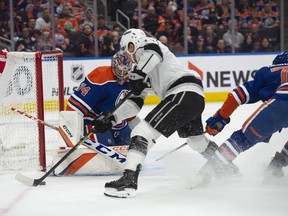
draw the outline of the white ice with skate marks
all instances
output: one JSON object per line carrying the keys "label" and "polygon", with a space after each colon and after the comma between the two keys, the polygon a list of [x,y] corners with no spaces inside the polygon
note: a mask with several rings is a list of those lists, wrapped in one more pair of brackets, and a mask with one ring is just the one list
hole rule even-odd
{"label": "white ice with skate marks", "polygon": [[[281,181],[265,183],[263,174],[266,167],[276,150],[281,150],[288,136],[288,131],[286,129],[272,137],[269,144],[261,143],[241,155],[235,160],[235,164],[240,168],[241,177],[218,180],[213,178],[207,186],[190,189],[195,175],[205,161],[199,154],[194,152],[187,146],[182,148],[160,161],[154,160],[185,142],[185,140],[178,138],[177,134],[173,134],[170,139],[160,138],[148,154],[142,172],[140,173],[136,197],[132,199],[122,199],[103,196],[105,182],[118,179],[120,175],[106,176],[47,177],[45,186],[29,187],[16,181],[13,174],[0,175],[0,216],[17,216],[21,215],[42,216],[62,215],[75,216],[83,215],[87,216],[94,215],[108,216],[115,215],[132,216],[163,215],[180,216],[184,215],[213,216],[287,216],[288,178],[287,167],[285,171],[285,176]],[[222,133],[215,137],[208,137],[220,144],[228,138],[234,130],[239,129],[244,121],[255,109],[259,105],[248,105],[239,108],[232,116],[232,122],[226,127]],[[212,115],[220,107],[221,103],[207,103],[203,117],[203,121]],[[41,177],[42,173],[27,173],[27,175],[37,178]],[[152,107],[146,107],[140,114],[144,116]]]}

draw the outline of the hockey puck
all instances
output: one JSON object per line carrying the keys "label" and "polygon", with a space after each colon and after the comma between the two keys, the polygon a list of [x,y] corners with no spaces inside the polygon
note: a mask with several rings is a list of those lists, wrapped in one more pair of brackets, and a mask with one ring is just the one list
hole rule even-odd
{"label": "hockey puck", "polygon": [[46,185],[46,183],[47,182],[43,181],[38,185]]}

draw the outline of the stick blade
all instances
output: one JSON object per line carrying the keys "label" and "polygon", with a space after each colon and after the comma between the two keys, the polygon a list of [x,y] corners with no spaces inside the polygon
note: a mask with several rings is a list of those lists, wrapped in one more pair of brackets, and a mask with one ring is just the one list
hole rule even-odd
{"label": "stick blade", "polygon": [[21,173],[17,173],[15,177],[16,180],[28,186],[34,186],[34,179],[31,178],[26,176]]}

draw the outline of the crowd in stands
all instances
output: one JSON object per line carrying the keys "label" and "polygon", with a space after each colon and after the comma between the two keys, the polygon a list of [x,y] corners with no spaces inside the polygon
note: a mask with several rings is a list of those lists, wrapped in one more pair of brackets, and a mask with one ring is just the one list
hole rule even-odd
{"label": "crowd in stands", "polygon": [[[187,40],[188,48],[188,54],[217,53],[223,53],[240,52],[266,52],[279,51],[279,28],[280,24],[277,0],[235,0],[235,19],[231,19],[231,0],[188,0],[187,21],[187,37],[184,39],[184,0],[141,0],[141,18],[139,23],[138,0],[114,0],[109,2],[107,11],[112,21],[115,21],[116,10],[120,9],[130,18],[131,26],[137,28],[140,22],[147,34],[155,37],[165,44],[176,54],[185,54],[185,40]],[[94,1],[82,0],[54,0],[54,18],[52,15],[48,0],[28,0],[14,1],[13,9],[15,35],[11,37],[10,33],[9,0],[0,0],[0,37],[15,41],[15,51],[24,51],[49,50],[56,46],[65,52],[68,56],[83,57],[95,56],[95,32],[93,24],[94,18],[92,6]],[[113,26],[108,26],[107,21],[103,15],[99,14],[97,20],[98,52],[100,56],[111,56],[119,50],[119,41],[124,30],[115,22]],[[55,36],[52,35],[52,23],[54,23]]]}

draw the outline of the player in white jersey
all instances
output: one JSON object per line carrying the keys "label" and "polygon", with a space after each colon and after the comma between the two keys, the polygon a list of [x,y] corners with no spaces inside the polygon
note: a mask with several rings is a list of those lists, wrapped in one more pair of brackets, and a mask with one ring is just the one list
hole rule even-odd
{"label": "player in white jersey", "polygon": [[110,182],[105,185],[106,191],[103,193],[108,196],[119,197],[127,197],[134,196],[137,188],[138,175],[144,162],[148,150],[155,144],[155,140],[162,135],[168,137],[176,131],[181,138],[187,138],[187,143],[192,149],[197,151],[206,157],[217,149],[217,145],[213,142],[208,140],[204,134],[201,116],[204,109],[204,95],[202,82],[200,77],[196,72],[184,68],[170,50],[159,41],[153,38],[147,37],[143,31],[138,29],[129,29],[123,35],[120,42],[121,48],[125,50],[130,59],[137,65],[129,76],[129,83],[133,96],[127,100],[120,108],[115,111],[112,118],[95,121],[95,129],[99,131],[112,121],[117,122],[137,114],[143,106],[144,100],[148,93],[157,95],[162,101],[132,130],[130,144],[123,176],[118,180]]}

